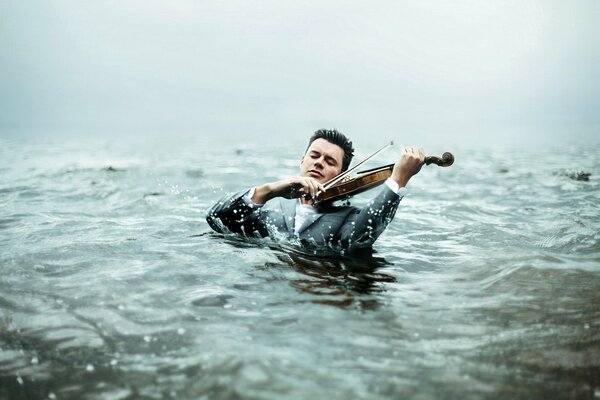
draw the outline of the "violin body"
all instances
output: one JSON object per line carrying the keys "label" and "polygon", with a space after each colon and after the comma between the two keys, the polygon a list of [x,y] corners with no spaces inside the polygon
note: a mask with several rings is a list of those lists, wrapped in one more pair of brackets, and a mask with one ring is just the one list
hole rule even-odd
{"label": "violin body", "polygon": [[391,176],[393,168],[393,164],[387,166],[381,167],[376,170],[377,171],[371,170],[354,178],[344,181],[335,185],[323,192],[319,193],[316,199],[316,202],[320,202],[337,200],[352,196],[376,187],[383,183],[387,178]]}
{"label": "violin body", "polygon": [[[391,164],[359,172],[356,177],[342,181],[330,187],[325,191],[318,194],[314,203],[329,201],[340,200],[358,194],[376,187],[382,183],[391,176],[393,170],[394,164]],[[429,165],[433,164],[444,167],[448,167],[452,165],[454,161],[454,156],[449,152],[445,152],[441,157],[431,156],[425,157],[425,165]]]}

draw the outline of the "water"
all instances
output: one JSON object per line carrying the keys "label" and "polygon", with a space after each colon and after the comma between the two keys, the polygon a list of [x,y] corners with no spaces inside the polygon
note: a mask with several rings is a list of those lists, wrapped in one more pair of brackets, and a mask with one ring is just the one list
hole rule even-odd
{"label": "water", "polygon": [[[427,167],[413,180],[392,224],[375,245],[376,253],[351,259],[310,256],[290,246],[247,242],[211,233],[205,220],[206,209],[228,192],[295,173],[305,139],[282,143],[238,144],[202,139],[98,139],[0,138],[0,399],[81,399],[185,398],[194,399],[401,399],[600,399],[600,167],[598,147],[574,146],[552,150],[454,150],[457,162],[451,168]],[[368,194],[354,200],[357,205],[366,202]]]}

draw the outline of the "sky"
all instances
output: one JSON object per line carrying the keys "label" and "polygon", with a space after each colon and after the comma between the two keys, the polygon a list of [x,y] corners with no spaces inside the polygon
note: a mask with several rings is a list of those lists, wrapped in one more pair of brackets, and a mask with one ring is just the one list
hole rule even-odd
{"label": "sky", "polygon": [[346,133],[366,139],[400,138],[410,142],[465,142],[526,144],[597,140],[600,123],[600,23],[600,0],[545,1],[515,0],[484,2],[477,0],[439,1],[368,1],[342,0],[298,1],[268,0],[109,0],[0,0],[0,133],[49,134],[60,132],[100,135],[189,134],[229,138],[253,136],[275,137],[305,135],[319,128],[336,128]]}

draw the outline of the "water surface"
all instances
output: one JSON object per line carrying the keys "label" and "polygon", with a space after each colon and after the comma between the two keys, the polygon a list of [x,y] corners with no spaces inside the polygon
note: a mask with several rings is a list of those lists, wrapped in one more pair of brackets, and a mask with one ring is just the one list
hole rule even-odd
{"label": "water surface", "polygon": [[[495,399],[600,398],[600,178],[599,148],[580,146],[552,149],[515,150],[453,149],[457,161],[451,168],[427,167],[414,178],[392,224],[375,245],[375,254],[349,258],[306,255],[290,244],[242,241],[212,233],[205,221],[206,210],[224,194],[296,173],[305,139],[279,143],[233,144],[204,139],[102,139],[0,138],[0,398],[21,399],[55,398],[126,399],[132,398],[289,399]],[[353,200],[358,206],[369,200],[367,193]]]}

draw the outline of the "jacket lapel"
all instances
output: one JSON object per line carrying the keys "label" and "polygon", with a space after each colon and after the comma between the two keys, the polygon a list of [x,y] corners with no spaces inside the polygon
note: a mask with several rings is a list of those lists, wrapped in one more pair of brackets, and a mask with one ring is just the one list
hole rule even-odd
{"label": "jacket lapel", "polygon": [[301,226],[298,231],[298,234],[300,234],[317,221],[325,214],[322,213],[317,213],[313,214],[310,214],[306,219]]}

